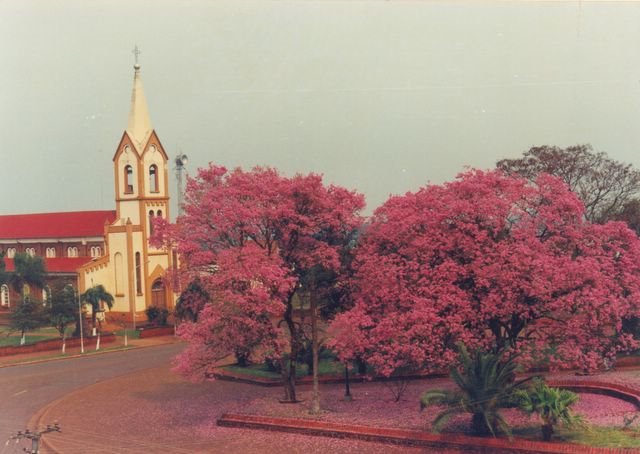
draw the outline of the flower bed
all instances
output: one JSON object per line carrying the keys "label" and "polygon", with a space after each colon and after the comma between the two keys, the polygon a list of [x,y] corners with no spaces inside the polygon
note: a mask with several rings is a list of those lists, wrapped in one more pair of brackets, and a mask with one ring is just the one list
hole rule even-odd
{"label": "flower bed", "polygon": [[[442,378],[424,380],[417,380],[409,382],[407,390],[399,402],[394,402],[390,387],[396,384],[392,382],[353,383],[351,387],[353,398],[352,402],[344,401],[344,385],[321,385],[321,400],[322,414],[316,417],[310,416],[308,409],[312,396],[310,386],[300,386],[298,397],[304,402],[298,405],[283,405],[277,402],[281,390],[273,389],[264,396],[253,400],[242,408],[243,414],[280,418],[298,418],[302,420],[317,420],[325,422],[413,430],[431,433],[433,421],[441,409],[436,407],[423,412],[419,411],[419,396],[428,389],[453,387],[452,381]],[[614,427],[619,429],[625,425],[625,418],[631,418],[635,415],[640,415],[636,406],[632,403],[602,394],[580,393],[581,398],[575,407],[575,413],[584,415],[587,422],[596,428]],[[515,409],[505,409],[502,413],[512,426],[516,434],[525,434],[530,439],[535,440],[540,439],[538,419]],[[448,435],[470,435],[470,415],[463,414],[451,419],[442,432]],[[640,421],[636,420],[632,427],[637,429]]]}

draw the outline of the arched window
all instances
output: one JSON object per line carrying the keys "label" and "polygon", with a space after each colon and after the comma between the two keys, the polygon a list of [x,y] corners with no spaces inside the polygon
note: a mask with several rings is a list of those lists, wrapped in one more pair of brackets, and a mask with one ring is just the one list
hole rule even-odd
{"label": "arched window", "polygon": [[7,249],[7,258],[14,258],[16,253],[16,248],[11,247]]}
{"label": "arched window", "polygon": [[149,218],[149,232],[150,236],[153,235],[153,223],[154,211],[152,210],[150,210],[148,214]]}
{"label": "arched window", "polygon": [[129,194],[134,192],[133,191],[133,169],[131,165],[126,165],[125,168],[125,193]]}
{"label": "arched window", "polygon": [[10,305],[10,300],[9,287],[5,284],[0,287],[0,304],[4,307],[9,307]]}
{"label": "arched window", "polygon": [[25,249],[25,253],[32,257],[36,256],[35,255],[35,248],[29,247]]}
{"label": "arched window", "polygon": [[141,257],[140,252],[136,252],[135,255],[135,267],[136,287],[136,291],[138,295],[142,295],[141,269]]}
{"label": "arched window", "polygon": [[163,212],[162,214],[162,210],[157,210],[157,214],[156,212],[157,217],[158,217],[162,218]]}
{"label": "arched window", "polygon": [[101,247],[97,246],[93,246],[90,249],[90,251],[91,257],[97,258],[95,257],[101,257],[102,255],[101,251]]}
{"label": "arched window", "polygon": [[78,257],[78,248],[76,247],[68,247],[67,250],[67,256],[70,257]]}
{"label": "arched window", "polygon": [[56,252],[55,248],[51,247],[47,247],[45,251],[45,256],[48,258],[52,258],[56,257]]}
{"label": "arched window", "polygon": [[152,164],[149,168],[149,182],[150,192],[158,192],[158,169],[156,165]]}

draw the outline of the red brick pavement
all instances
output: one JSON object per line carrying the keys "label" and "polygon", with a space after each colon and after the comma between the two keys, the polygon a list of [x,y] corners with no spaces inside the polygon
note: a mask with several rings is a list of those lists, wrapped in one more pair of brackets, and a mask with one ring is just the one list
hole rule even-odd
{"label": "red brick pavement", "polygon": [[[70,394],[46,407],[31,420],[30,428],[57,420],[62,428],[62,434],[52,433],[45,437],[47,452],[74,453],[131,453],[154,452],[188,453],[192,452],[278,454],[350,453],[385,454],[429,452],[448,453],[466,452],[462,449],[441,443],[436,447],[401,446],[358,440],[306,436],[296,433],[279,433],[270,431],[217,427],[215,422],[225,413],[243,413],[256,399],[271,398],[275,401],[281,394],[280,388],[267,388],[241,383],[219,381],[196,384],[187,382],[171,372],[168,367],[147,370],[93,385]],[[571,381],[586,386],[588,381],[601,381],[602,377],[579,377]],[[598,450],[581,447],[577,450],[585,453]],[[575,446],[563,445],[571,452],[575,452]],[[481,452],[481,446],[475,446],[471,452]],[[567,380],[561,373],[555,380]],[[635,388],[626,386],[625,390],[635,392]],[[483,452],[491,452],[491,445]]]}
{"label": "red brick pavement", "polygon": [[272,392],[275,399],[282,391],[244,384],[220,381],[197,384],[189,383],[172,373],[166,367],[143,371],[86,387],[50,404],[33,417],[29,427],[40,426],[52,421],[58,421],[62,429],[61,433],[51,433],[43,437],[44,452],[75,453],[145,453],[153,452],[182,453],[302,454],[333,453],[391,454],[435,452],[450,454],[461,452],[457,450],[442,450],[432,451],[419,448],[388,445],[363,441],[337,439],[217,427],[216,420],[226,411],[238,411],[255,399]]}

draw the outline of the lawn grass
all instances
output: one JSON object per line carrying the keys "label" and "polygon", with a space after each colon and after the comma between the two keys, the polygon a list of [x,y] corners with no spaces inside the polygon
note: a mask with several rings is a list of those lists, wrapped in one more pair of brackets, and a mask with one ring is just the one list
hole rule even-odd
{"label": "lawn grass", "polygon": [[[0,337],[0,347],[16,346],[20,346],[20,341],[21,337],[19,332],[17,335],[13,335],[7,336],[5,335]],[[33,335],[25,335],[25,345],[32,344],[47,338],[41,336]]]}
{"label": "lawn grass", "polygon": [[[593,447],[601,447],[640,448],[640,431],[637,429],[630,429],[624,430],[619,428],[609,427],[600,427],[594,426],[582,429],[556,428],[552,441],[587,445]],[[523,428],[517,428],[513,430],[514,437],[541,441],[542,439],[540,427],[530,426]]]}
{"label": "lawn grass", "polygon": [[[253,364],[243,367],[236,365],[231,365],[223,367],[223,369],[236,373],[248,375],[262,378],[279,379],[283,376],[279,373],[268,370],[265,364]],[[344,365],[331,359],[321,359],[319,362],[318,369],[319,375],[335,375],[344,373]],[[307,365],[298,363],[296,369],[296,377],[301,378],[309,375]]]}
{"label": "lawn grass", "polygon": [[[33,344],[43,340],[60,339],[58,331],[52,327],[45,327],[34,331],[28,332],[25,337],[25,345]],[[19,346],[20,344],[21,333],[19,331],[13,330],[6,326],[2,326],[0,329],[0,347],[13,346]],[[68,338],[73,331],[73,326],[66,329]]]}
{"label": "lawn grass", "polygon": [[[138,330],[127,329],[126,332],[128,336],[129,339],[136,339],[140,338],[140,331]],[[124,329],[113,332],[115,335],[120,337],[124,337],[125,333]]]}

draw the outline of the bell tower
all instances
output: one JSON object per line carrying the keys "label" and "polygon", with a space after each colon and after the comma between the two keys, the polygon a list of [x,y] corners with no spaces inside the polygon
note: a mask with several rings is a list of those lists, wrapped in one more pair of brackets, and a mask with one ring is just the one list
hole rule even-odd
{"label": "bell tower", "polygon": [[168,165],[168,157],[151,124],[140,74],[140,66],[137,62],[134,66],[134,80],[127,126],[113,159],[117,217],[125,222],[129,220],[132,224],[142,226],[147,240],[152,232],[152,219],[156,217],[169,218]]}
{"label": "bell tower", "polygon": [[89,271],[97,273],[101,272],[109,278],[99,278],[96,273],[95,282],[109,279],[115,300],[112,317],[118,312],[135,322],[144,318],[144,309],[150,306],[172,308],[176,296],[171,284],[166,277],[166,273],[172,266],[172,257],[168,250],[150,247],[149,239],[153,233],[154,218],[169,219],[169,188],[168,157],[151,123],[140,74],[141,67],[137,61],[138,50],[136,45],[133,84],[127,126],[114,153],[113,160],[116,211],[116,219],[111,225],[105,226],[106,245],[108,252],[108,267],[101,271],[94,267]]}

